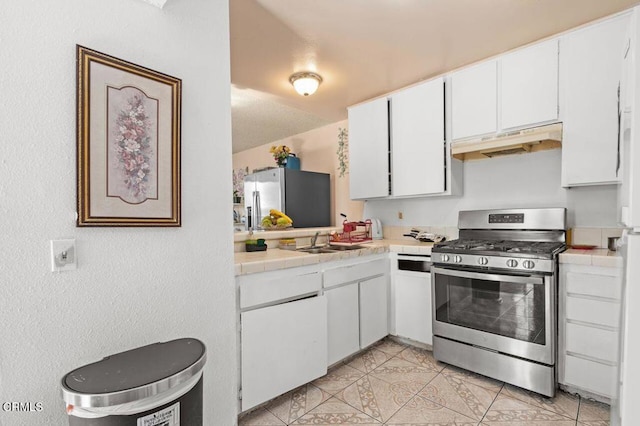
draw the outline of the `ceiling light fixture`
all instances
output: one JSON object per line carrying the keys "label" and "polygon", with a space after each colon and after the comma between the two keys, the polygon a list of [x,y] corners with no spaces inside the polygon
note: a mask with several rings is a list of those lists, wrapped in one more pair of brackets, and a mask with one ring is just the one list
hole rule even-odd
{"label": "ceiling light fixture", "polygon": [[311,95],[316,92],[320,84],[323,80],[321,76],[315,73],[306,71],[304,72],[298,72],[291,75],[289,79],[290,82],[298,93],[303,96],[307,96]]}

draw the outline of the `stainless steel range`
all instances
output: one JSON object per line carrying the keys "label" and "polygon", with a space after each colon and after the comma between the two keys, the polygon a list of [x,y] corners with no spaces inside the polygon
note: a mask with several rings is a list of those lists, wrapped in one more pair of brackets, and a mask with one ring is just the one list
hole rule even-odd
{"label": "stainless steel range", "polygon": [[459,239],[436,244],[432,249],[433,315],[433,351],[436,359],[552,397],[556,388],[557,291],[557,255],[565,249],[566,210],[562,208],[524,209],[464,211],[459,213]]}

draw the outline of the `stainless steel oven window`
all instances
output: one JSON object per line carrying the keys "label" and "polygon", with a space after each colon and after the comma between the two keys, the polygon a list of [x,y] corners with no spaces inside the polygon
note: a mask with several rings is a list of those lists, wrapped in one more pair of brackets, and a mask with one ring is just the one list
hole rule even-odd
{"label": "stainless steel oven window", "polygon": [[545,346],[546,333],[545,314],[546,314],[544,286],[529,282],[493,281],[480,278],[465,277],[437,274],[435,282],[436,309],[436,320],[443,322]]}

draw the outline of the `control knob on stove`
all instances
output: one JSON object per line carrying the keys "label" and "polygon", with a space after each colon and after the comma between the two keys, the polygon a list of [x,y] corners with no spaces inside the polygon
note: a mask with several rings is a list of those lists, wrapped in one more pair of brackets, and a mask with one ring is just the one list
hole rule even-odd
{"label": "control knob on stove", "polygon": [[508,267],[514,268],[518,266],[518,261],[514,259],[508,259],[506,263]]}
{"label": "control knob on stove", "polygon": [[478,263],[481,265],[487,265],[488,263],[488,259],[485,257],[479,257],[478,259]]}
{"label": "control knob on stove", "polygon": [[456,263],[460,263],[462,260],[461,256],[457,255],[456,254],[453,258],[453,261]]}
{"label": "control knob on stove", "polygon": [[443,254],[440,256],[440,260],[443,262],[448,262],[449,260],[449,255],[445,254]]}
{"label": "control knob on stove", "polygon": [[532,269],[535,267],[535,263],[533,261],[529,260],[524,260],[522,266],[527,269]]}

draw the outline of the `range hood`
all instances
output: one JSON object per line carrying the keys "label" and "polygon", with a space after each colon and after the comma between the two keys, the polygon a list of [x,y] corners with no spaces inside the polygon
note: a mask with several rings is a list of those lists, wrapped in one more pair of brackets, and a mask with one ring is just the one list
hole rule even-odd
{"label": "range hood", "polygon": [[562,132],[562,123],[556,123],[554,124],[509,132],[501,133],[480,138],[457,141],[452,144],[452,155],[456,158],[463,161],[475,159],[483,159],[506,155],[517,154],[557,148],[561,148]]}

